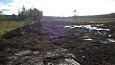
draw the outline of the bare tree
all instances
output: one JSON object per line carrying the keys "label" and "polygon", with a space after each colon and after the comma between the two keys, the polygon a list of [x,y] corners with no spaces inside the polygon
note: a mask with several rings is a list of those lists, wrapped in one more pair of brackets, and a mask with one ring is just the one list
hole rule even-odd
{"label": "bare tree", "polygon": [[76,14],[76,10],[73,11],[74,15],[75,23],[77,21],[76,18],[77,20]]}
{"label": "bare tree", "polygon": [[79,22],[78,21],[77,11],[75,10],[73,11],[74,15],[75,22]]}

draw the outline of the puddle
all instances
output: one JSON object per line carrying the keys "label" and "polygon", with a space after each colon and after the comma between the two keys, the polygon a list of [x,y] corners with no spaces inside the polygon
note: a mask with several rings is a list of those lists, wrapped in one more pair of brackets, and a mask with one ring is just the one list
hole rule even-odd
{"label": "puddle", "polygon": [[[95,30],[99,31],[103,30],[104,31],[110,31],[110,29],[99,28],[95,26],[97,25],[94,26],[90,25],[67,25],[69,26],[64,26],[64,28],[71,28],[69,29],[76,28],[83,28],[91,30]],[[101,26],[103,25],[99,25],[97,26]]]}
{"label": "puddle", "polygon": [[103,24],[98,24],[95,26],[103,26]]}
{"label": "puddle", "polygon": [[71,28],[71,26],[64,26],[64,28]]}
{"label": "puddle", "polygon": [[89,41],[94,40],[92,39],[83,39]]}
{"label": "puddle", "polygon": [[113,39],[107,39],[111,42],[115,42],[115,40]]}
{"label": "puddle", "polygon": [[112,35],[108,35],[108,37],[112,37]]}
{"label": "puddle", "polygon": [[[101,38],[106,38],[106,40],[100,40],[104,43],[106,43],[110,42],[115,43],[115,39],[113,39],[109,38],[113,36],[107,32],[111,31],[109,30],[111,29],[105,28],[102,27],[106,27],[102,24],[99,24],[95,25],[70,25],[63,27],[65,28],[69,29],[67,28],[71,29],[76,28],[82,28],[82,30],[80,31],[87,30],[91,31],[95,30],[94,35],[94,36],[98,34],[98,37]],[[91,38],[88,36],[84,36],[85,39],[82,40],[91,41],[96,39],[92,39],[92,36]],[[89,32],[89,34],[90,34],[90,33]],[[92,33],[92,35],[93,35],[93,34]]]}

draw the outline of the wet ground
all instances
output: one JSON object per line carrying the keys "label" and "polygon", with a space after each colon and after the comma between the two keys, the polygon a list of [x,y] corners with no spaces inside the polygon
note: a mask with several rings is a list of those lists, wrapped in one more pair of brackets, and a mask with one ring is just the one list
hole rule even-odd
{"label": "wet ground", "polygon": [[61,21],[48,21],[47,19],[43,21],[42,22],[42,28],[38,28],[40,27],[36,24],[30,26],[24,27],[19,28],[10,32],[9,32],[2,37],[0,43],[0,52],[1,50],[0,57],[1,57],[0,60],[1,65],[45,65],[49,64],[50,65],[59,65],[63,64],[68,65],[91,65],[115,65],[115,38],[114,33],[115,29],[113,24],[74,24],[69,22]]}

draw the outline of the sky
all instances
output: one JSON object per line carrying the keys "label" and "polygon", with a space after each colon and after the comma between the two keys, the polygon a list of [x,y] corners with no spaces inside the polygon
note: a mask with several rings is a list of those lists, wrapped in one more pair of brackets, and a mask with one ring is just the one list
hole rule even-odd
{"label": "sky", "polygon": [[24,5],[26,9],[32,8],[36,8],[43,11],[43,14],[46,16],[72,16],[74,15],[73,11],[76,10],[76,14],[80,16],[89,15],[97,15],[102,14],[115,13],[115,0],[0,0],[0,10],[3,11],[4,14],[9,14],[7,15],[13,14],[17,14],[19,10],[20,11],[22,9],[23,5]]}

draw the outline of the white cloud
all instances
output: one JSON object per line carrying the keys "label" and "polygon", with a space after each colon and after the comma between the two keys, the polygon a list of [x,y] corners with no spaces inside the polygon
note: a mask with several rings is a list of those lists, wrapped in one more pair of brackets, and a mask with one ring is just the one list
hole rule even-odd
{"label": "white cloud", "polygon": [[104,14],[108,13],[115,12],[115,6],[114,8],[115,4],[115,1],[111,0],[13,0],[13,2],[6,4],[0,3],[0,9],[5,9],[3,8],[8,9],[12,10],[11,11],[3,12],[9,14],[16,13],[21,9],[23,5],[28,9],[30,8],[34,8],[34,7],[39,9],[43,11],[44,15],[60,16],[69,16],[73,15],[73,10],[76,9],[78,13],[78,15],[91,15]]}

